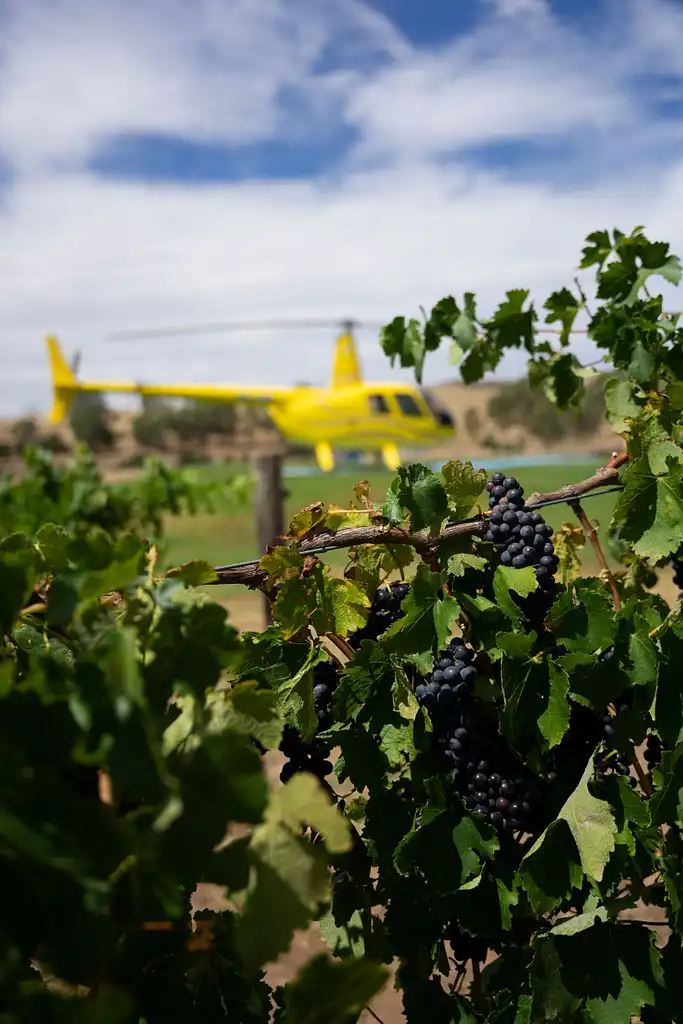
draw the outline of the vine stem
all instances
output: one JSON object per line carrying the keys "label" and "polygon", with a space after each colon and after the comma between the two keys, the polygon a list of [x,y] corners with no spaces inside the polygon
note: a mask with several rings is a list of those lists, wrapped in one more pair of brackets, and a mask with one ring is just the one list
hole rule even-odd
{"label": "vine stem", "polygon": [[597,533],[580,502],[577,500],[568,503],[574,512],[579,520],[584,531],[590,540],[597,559],[601,567],[610,589],[615,610],[618,612],[621,607],[621,602],[614,578],[603,553]]}
{"label": "vine stem", "polygon": [[475,1006],[480,1005],[482,1001],[481,980],[481,971],[479,962],[473,959],[471,960],[472,971],[472,982],[470,988],[470,994]]}
{"label": "vine stem", "polygon": [[382,1020],[370,1006],[366,1005],[364,1008],[373,1018],[379,1024],[385,1024]]}
{"label": "vine stem", "polygon": [[[413,533],[381,523],[375,525],[343,528],[337,531],[324,527],[313,531],[297,543],[299,554],[304,555],[356,546],[363,544],[382,544],[409,545],[426,561],[433,558],[441,544],[457,536],[483,534],[487,527],[488,514],[481,514],[470,519],[448,524],[438,536],[432,536],[426,531]],[[619,468],[628,462],[628,454],[615,452],[607,463],[601,467],[590,477],[545,494],[533,493],[525,503],[530,507],[543,502],[570,502],[609,483],[619,483]],[[260,567],[259,560],[238,565],[219,566],[215,569],[217,578],[209,583],[244,585],[252,589],[261,589],[268,586],[268,573]],[[289,538],[277,538],[283,543]]]}
{"label": "vine stem", "polygon": [[653,788],[648,774],[646,774],[641,764],[637,755],[634,750],[633,758],[631,759],[631,763],[635,770],[640,784],[646,796],[651,797],[653,793]]}

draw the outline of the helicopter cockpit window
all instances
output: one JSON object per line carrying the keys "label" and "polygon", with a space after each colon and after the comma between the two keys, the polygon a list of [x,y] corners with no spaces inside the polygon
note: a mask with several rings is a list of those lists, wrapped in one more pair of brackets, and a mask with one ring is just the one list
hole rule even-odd
{"label": "helicopter cockpit window", "polygon": [[418,404],[410,394],[397,394],[396,397],[399,407],[404,415],[409,416],[418,417],[422,415],[422,412]]}
{"label": "helicopter cockpit window", "polygon": [[386,414],[390,411],[385,397],[381,394],[369,395],[370,410],[374,413]]}
{"label": "helicopter cockpit window", "polygon": [[454,419],[450,412],[438,403],[430,393],[426,391],[422,391],[421,393],[435,420],[439,426],[450,427],[454,427]]}

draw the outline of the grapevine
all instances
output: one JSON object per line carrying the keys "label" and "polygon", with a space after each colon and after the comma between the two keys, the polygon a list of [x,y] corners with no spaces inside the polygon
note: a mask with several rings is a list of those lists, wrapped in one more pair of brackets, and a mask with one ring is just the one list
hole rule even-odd
{"label": "grapevine", "polygon": [[[656,589],[680,583],[683,518],[683,330],[654,293],[657,275],[676,285],[682,273],[677,258],[639,231],[589,235],[580,266],[597,274],[589,310],[583,285],[553,293],[540,313],[523,290],[511,291],[488,320],[479,315],[473,295],[440,300],[421,323],[398,317],[381,332],[384,352],[420,377],[427,354],[450,339],[465,382],[480,380],[511,349],[525,349],[532,379],[563,409],[581,407],[585,373],[568,346],[570,330],[579,315],[606,361],[605,403],[617,450],[593,475],[548,494],[527,493],[515,477],[453,460],[436,472],[421,464],[402,466],[380,500],[360,485],[348,507],[308,506],[258,560],[230,567],[195,561],[162,572],[157,547],[166,505],[193,508],[202,498],[158,467],[127,492],[107,487],[88,458],[61,473],[41,453],[31,453],[37,481],[3,481],[0,550],[0,740],[0,856],[5,880],[0,985],[3,1020],[95,1020],[115,1024],[217,1021],[350,1024],[394,984],[400,1008],[383,1024],[541,1024],[670,1023],[681,1016],[683,828],[683,610]],[[272,602],[272,625],[262,632],[238,634],[205,585],[258,587]],[[330,953],[313,957],[285,984],[269,971],[308,927],[316,927]],[[614,505],[610,523],[589,521],[582,503],[607,492]],[[207,884],[226,894],[226,909],[192,912]],[[349,550],[344,574],[332,573],[323,556],[333,550]],[[556,344],[538,330],[538,317],[559,325]],[[580,561],[590,551],[599,573]]]}

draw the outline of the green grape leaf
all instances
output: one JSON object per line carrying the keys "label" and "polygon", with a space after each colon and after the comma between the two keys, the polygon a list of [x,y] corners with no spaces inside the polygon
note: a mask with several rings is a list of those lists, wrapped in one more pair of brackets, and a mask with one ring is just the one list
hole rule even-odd
{"label": "green grape leaf", "polygon": [[683,450],[676,444],[672,440],[666,440],[656,441],[650,444],[647,449],[647,454],[650,470],[656,476],[662,476],[668,473],[670,462],[679,463],[683,462]]}
{"label": "green grape leaf", "polygon": [[335,854],[347,852],[352,844],[349,825],[341,814],[336,809],[316,779],[308,773],[296,775],[273,793],[267,807],[262,826],[264,830],[281,825],[288,827],[296,835],[304,825],[310,826],[319,834],[328,852]]}
{"label": "green grape leaf", "polygon": [[369,545],[364,544],[349,550],[348,554],[351,564],[344,575],[363,587],[371,594],[376,590],[383,575],[388,575],[397,570],[402,570],[411,564],[415,556],[414,550],[410,545],[404,544],[385,545],[387,544]]}
{"label": "green grape leaf", "polygon": [[392,522],[401,522],[405,511],[410,515],[411,527],[414,531],[419,531],[427,527],[437,530],[446,516],[448,504],[445,490],[442,482],[436,474],[426,466],[419,464],[413,464],[406,467],[400,467],[391,485],[383,511],[386,518]]}
{"label": "green grape leaf", "polygon": [[316,574],[317,589],[315,594],[316,606],[309,617],[319,636],[329,631],[343,638],[362,627],[367,620],[370,602],[364,591],[352,581],[326,575],[318,568]]}
{"label": "green grape leaf", "polygon": [[459,519],[471,514],[477,500],[481,495],[487,479],[487,470],[475,470],[471,462],[452,461],[442,466],[442,474],[449,507],[455,519]]}
{"label": "green grape leaf", "polygon": [[638,400],[638,390],[628,381],[617,378],[612,378],[605,384],[605,401],[609,422],[616,433],[621,434],[631,430],[631,423],[638,418],[642,410],[643,402]]}
{"label": "green grape leaf", "polygon": [[419,712],[419,704],[413,690],[407,675],[402,666],[398,665],[394,667],[395,678],[392,688],[392,697],[393,707],[401,717],[410,721],[414,721]]}
{"label": "green grape leaf", "polygon": [[310,576],[304,579],[287,579],[279,585],[276,599],[272,606],[273,620],[282,631],[286,640],[294,638],[307,628],[311,616],[316,610],[318,599],[316,584],[315,580]]}
{"label": "green grape leaf", "polygon": [[567,586],[570,582],[581,574],[581,558],[580,554],[586,543],[586,538],[583,529],[574,527],[570,524],[565,524],[562,529],[556,532],[553,539],[556,554],[559,560],[558,573],[564,586]]}
{"label": "green grape leaf", "polygon": [[36,535],[36,544],[40,551],[44,564],[44,568],[49,572],[55,572],[65,570],[69,563],[68,553],[71,537],[68,531],[62,526],[51,523],[45,523],[38,531]]}
{"label": "green grape leaf", "polygon": [[679,743],[673,750],[664,752],[661,763],[652,773],[655,791],[650,801],[650,807],[653,824],[662,824],[668,822],[683,823],[683,744]]}
{"label": "green grape leaf", "polygon": [[208,562],[200,560],[193,560],[171,569],[166,572],[167,578],[179,579],[186,587],[199,587],[209,583],[215,582],[218,578],[216,571]]}
{"label": "green grape leaf", "polygon": [[597,922],[590,928],[570,936],[549,934],[538,941],[531,967],[531,977],[535,1019],[564,1021],[580,1006],[584,1007],[582,1017],[588,1024],[622,1024],[638,1016],[643,1007],[654,1003],[660,975],[659,954],[654,944],[652,932],[645,928],[619,926],[611,922]]}
{"label": "green grape leaf", "polygon": [[416,380],[421,383],[426,348],[419,322],[415,320],[411,320],[406,324],[404,317],[396,317],[392,322],[381,328],[380,335],[380,342],[383,350],[390,359],[393,368],[397,358],[401,367],[414,367]]}
{"label": "green grape leaf", "polygon": [[138,549],[133,555],[121,560],[114,560],[105,568],[87,573],[81,581],[79,591],[81,602],[87,602],[109,593],[124,590],[137,580],[143,567],[142,563],[144,552],[138,541]]}
{"label": "green grape leaf", "polygon": [[484,569],[489,565],[488,560],[478,555],[464,552],[454,554],[449,557],[447,563],[447,571],[450,576],[457,578],[464,577],[469,569],[480,570]]}
{"label": "green grape leaf", "polygon": [[569,688],[569,679],[563,667],[553,659],[534,657],[532,651],[537,634],[498,633],[496,637],[496,646],[503,655],[501,663],[501,686],[504,703],[500,725],[513,748],[522,751],[537,741],[537,729],[551,748],[559,743],[567,730],[569,719],[569,706],[567,700]]}
{"label": "green grape leaf", "polygon": [[460,887],[454,898],[454,903],[459,927],[473,935],[498,936],[511,929],[512,921],[511,909],[519,903],[519,896],[516,890],[510,890],[500,878],[495,878],[485,867],[478,876]]}
{"label": "green grape leaf", "polygon": [[675,747],[683,738],[683,673],[680,668],[683,663],[683,608],[679,602],[675,613],[668,619],[666,627],[660,633],[659,640],[662,656],[658,664],[658,674],[654,717],[657,730],[666,744]]}
{"label": "green grape leaf", "polygon": [[670,255],[660,265],[650,267],[644,266],[638,272],[632,287],[625,301],[625,305],[632,305],[638,300],[641,290],[651,276],[658,275],[676,287],[680,282],[683,272],[680,261],[675,255]]}
{"label": "green grape leaf", "polygon": [[395,680],[393,667],[389,655],[384,646],[368,641],[363,641],[354,658],[345,665],[333,697],[334,703],[339,720],[346,721],[355,719],[364,709],[372,697],[382,693],[390,694]]}
{"label": "green grape leaf", "polygon": [[311,646],[304,662],[294,670],[293,674],[279,683],[276,692],[277,703],[282,717],[292,721],[306,741],[311,739],[317,727],[317,719],[312,695],[313,683],[313,670],[316,664],[327,658],[324,649]]}
{"label": "green grape leaf", "polygon": [[653,641],[649,636],[650,624],[646,617],[637,609],[632,619],[628,643],[629,657],[631,664],[626,670],[634,686],[643,686],[656,683],[658,668],[658,653]]}
{"label": "green grape leaf", "polygon": [[553,631],[558,640],[568,651],[591,653],[597,650],[604,650],[613,642],[617,628],[617,622],[609,590],[603,582],[597,578],[575,579],[556,601],[549,615]]}
{"label": "green grape leaf", "polygon": [[619,498],[614,512],[613,525],[619,525],[621,539],[631,544],[636,554],[651,564],[671,555],[680,545],[683,534],[683,466],[677,466],[665,476],[656,476],[652,473],[647,455],[642,455],[629,465],[624,475],[624,489]]}
{"label": "green grape leaf", "polygon": [[493,587],[497,605],[511,621],[518,623],[522,621],[522,613],[512,597],[512,592],[523,598],[537,590],[538,584],[533,566],[520,569],[500,565],[496,568],[493,581]]}
{"label": "green grape leaf", "polygon": [[[298,774],[272,794],[263,820],[254,830],[249,848],[253,867],[238,928],[237,945],[246,970],[251,971],[276,958],[287,949],[295,931],[306,926],[315,914],[319,905],[329,901],[330,893],[327,861],[322,845],[331,853],[344,853],[350,849],[351,841],[348,825],[311,774]],[[304,824],[314,828],[321,836],[322,846],[311,845],[300,834]]]}
{"label": "green grape leaf", "polygon": [[351,957],[362,958],[365,954],[365,946],[363,920],[361,914],[357,909],[353,911],[348,920],[340,924],[336,923],[333,911],[331,907],[318,920],[321,937],[334,955],[341,958]]}
{"label": "green grape leaf", "polygon": [[590,928],[598,921],[605,922],[608,918],[608,910],[603,906],[599,906],[592,910],[562,919],[560,923],[553,926],[550,930],[550,934],[562,936],[571,936],[577,934]]}
{"label": "green grape leaf", "polygon": [[277,709],[277,695],[272,691],[259,688],[257,682],[241,682],[228,689],[217,689],[207,695],[206,709],[210,717],[208,726],[209,732],[220,732],[227,729],[253,736],[266,749],[277,750],[282,737],[283,724]]}
{"label": "green grape leaf", "polygon": [[411,585],[411,590],[400,606],[406,615],[392,624],[386,633],[386,646],[389,651],[409,659],[424,671],[428,671],[435,655],[445,647],[453,623],[459,613],[460,607],[454,598],[442,593],[442,574],[432,572],[425,564],[420,564]]}
{"label": "green grape leaf", "polygon": [[496,645],[498,649],[512,659],[520,659],[524,661],[531,661],[532,654],[532,650],[537,639],[537,634],[533,631],[529,633],[498,633],[496,637]]}
{"label": "green grape leaf", "polygon": [[569,726],[569,705],[567,699],[570,684],[568,675],[560,665],[554,660],[547,660],[549,689],[547,706],[538,719],[539,729],[550,749],[558,745],[566,733]]}
{"label": "green grape leaf", "polygon": [[294,581],[299,579],[304,565],[304,561],[295,544],[288,545],[278,545],[270,552],[262,556],[259,562],[259,567],[267,573],[269,585],[273,585],[280,581]]}
{"label": "green grape leaf", "polygon": [[478,335],[475,298],[473,293],[468,292],[464,294],[463,310],[458,312],[452,327],[452,336],[454,341],[462,350],[467,351],[475,344]]}
{"label": "green grape leaf", "polygon": [[429,805],[422,810],[420,820],[397,845],[394,852],[394,865],[399,872],[407,874],[416,867],[429,878],[430,884],[438,892],[454,892],[463,884],[480,874],[482,861],[492,858],[499,847],[497,838],[487,839],[480,833],[473,820],[466,816],[458,816],[457,811],[445,809],[436,805]]}
{"label": "green grape leaf", "polygon": [[631,358],[628,367],[628,375],[644,387],[650,382],[653,376],[655,368],[655,363],[651,354],[640,340],[636,340],[633,345],[631,352]]}
{"label": "green grape leaf", "polygon": [[413,740],[413,728],[410,722],[399,724],[387,723],[380,729],[379,744],[381,750],[385,755],[390,766],[394,768],[401,766],[406,758],[413,759],[416,753],[416,749]]}
{"label": "green grape leaf", "polygon": [[373,524],[374,520],[373,516],[367,511],[363,509],[347,509],[330,506],[325,514],[324,523],[327,530],[337,531],[348,528],[355,528],[363,526],[369,526]]}
{"label": "green grape leaf", "polygon": [[301,540],[309,534],[318,526],[324,523],[325,519],[325,505],[321,502],[317,502],[305,508],[295,515],[289,525],[288,534],[296,540]]}
{"label": "green grape leaf", "polygon": [[296,978],[284,986],[283,997],[287,1024],[351,1024],[358,1020],[363,1010],[376,994],[382,989],[389,977],[388,971],[384,966],[366,959],[351,959],[332,963],[324,954],[313,958],[301,968]]}
{"label": "green grape leaf", "polygon": [[589,234],[586,239],[586,245],[583,250],[581,261],[579,265],[580,269],[585,269],[596,264],[601,268],[609,257],[612,251],[612,245],[608,231],[602,230]]}
{"label": "green grape leaf", "polygon": [[29,598],[35,579],[39,556],[36,547],[22,534],[12,534],[0,540],[0,634],[9,632],[16,617]]}
{"label": "green grape leaf", "polygon": [[549,312],[545,319],[545,324],[561,323],[562,327],[560,339],[562,345],[568,344],[570,333],[576,318],[582,307],[581,302],[565,287],[551,294],[544,304],[544,309]]}
{"label": "green grape leaf", "polygon": [[578,850],[567,824],[564,820],[556,820],[550,824],[524,857],[520,866],[520,878],[535,912],[545,914],[550,913],[576,889],[582,885],[584,877]]}
{"label": "green grape leaf", "polygon": [[[588,784],[593,774],[592,758],[587,765],[580,782],[557,815],[557,819],[566,822],[576,845],[584,873],[595,881],[600,882],[609,858],[615,847],[615,838],[617,827],[610,805],[603,800],[599,800],[590,793]],[[531,857],[543,844],[547,830],[539,838],[526,856]]]}
{"label": "green grape leaf", "polygon": [[518,349],[521,345],[531,352],[533,348],[533,335],[536,316],[533,306],[524,311],[524,305],[530,293],[527,289],[513,289],[506,292],[506,300],[499,305],[493,316],[485,325],[488,335],[495,343],[499,350],[513,347]]}

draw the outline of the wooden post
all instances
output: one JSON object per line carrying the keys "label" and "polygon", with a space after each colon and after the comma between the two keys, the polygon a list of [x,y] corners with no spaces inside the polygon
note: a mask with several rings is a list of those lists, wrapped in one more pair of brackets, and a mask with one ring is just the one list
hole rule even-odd
{"label": "wooden post", "polygon": [[[257,455],[254,459],[254,467],[257,477],[257,483],[255,495],[255,515],[257,539],[259,554],[265,553],[267,547],[276,543],[276,538],[284,532],[284,494],[282,482],[282,454]],[[264,605],[266,626],[272,623],[272,619],[270,602],[264,594]]]}

